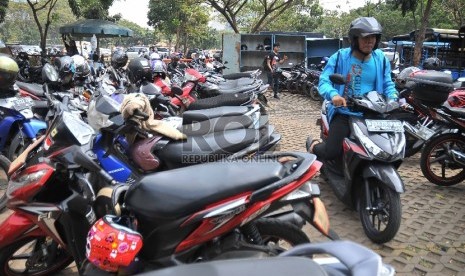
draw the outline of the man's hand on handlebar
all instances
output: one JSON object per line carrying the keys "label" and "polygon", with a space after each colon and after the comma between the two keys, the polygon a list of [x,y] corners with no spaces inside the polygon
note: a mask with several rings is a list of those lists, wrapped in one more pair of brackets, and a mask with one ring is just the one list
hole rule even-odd
{"label": "man's hand on handlebar", "polygon": [[347,106],[346,99],[339,95],[337,95],[332,98],[332,102],[334,106],[339,107],[343,106],[345,107]]}

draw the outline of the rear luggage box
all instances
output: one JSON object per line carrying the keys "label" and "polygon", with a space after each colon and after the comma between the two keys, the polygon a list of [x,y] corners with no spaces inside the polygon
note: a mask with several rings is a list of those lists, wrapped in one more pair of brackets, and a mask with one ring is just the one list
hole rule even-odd
{"label": "rear luggage box", "polygon": [[409,76],[409,81],[413,81],[415,84],[413,87],[413,94],[416,100],[428,106],[436,107],[442,105],[447,99],[449,94],[453,89],[453,82],[452,77],[450,74],[443,72],[431,70],[421,70],[413,73]]}

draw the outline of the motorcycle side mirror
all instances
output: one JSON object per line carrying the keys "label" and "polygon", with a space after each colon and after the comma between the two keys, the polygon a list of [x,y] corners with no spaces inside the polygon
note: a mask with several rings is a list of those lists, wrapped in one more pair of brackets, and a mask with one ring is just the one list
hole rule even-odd
{"label": "motorcycle side mirror", "polygon": [[180,97],[183,93],[183,91],[180,87],[176,86],[173,86],[171,89],[171,90],[174,95],[179,95]]}
{"label": "motorcycle side mirror", "polygon": [[335,84],[341,85],[345,84],[345,79],[343,75],[339,74],[331,74],[329,77],[330,80]]}

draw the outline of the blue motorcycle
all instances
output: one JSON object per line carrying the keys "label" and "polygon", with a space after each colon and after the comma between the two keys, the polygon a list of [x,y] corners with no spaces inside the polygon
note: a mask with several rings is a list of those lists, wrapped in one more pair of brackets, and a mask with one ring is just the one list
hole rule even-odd
{"label": "blue motorcycle", "polygon": [[35,119],[32,109],[34,102],[32,99],[25,97],[10,97],[8,98],[0,99],[0,152],[6,156],[9,160],[13,160],[30,144],[42,133],[45,133],[47,126],[45,122],[41,120]]}

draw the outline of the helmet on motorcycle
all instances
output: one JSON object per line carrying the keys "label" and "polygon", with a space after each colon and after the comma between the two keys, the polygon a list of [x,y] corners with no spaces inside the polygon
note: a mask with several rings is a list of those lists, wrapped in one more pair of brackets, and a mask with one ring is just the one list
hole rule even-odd
{"label": "helmet on motorcycle", "polygon": [[137,254],[141,249],[143,244],[141,234],[132,229],[132,221],[127,217],[119,217],[110,215],[106,215],[97,221],[88,232],[86,248],[86,256],[88,260],[99,268],[106,271],[115,272],[120,268],[129,266],[134,260]]}
{"label": "helmet on motorcycle", "polygon": [[7,89],[12,88],[16,80],[19,69],[18,65],[15,60],[8,56],[4,54],[0,54],[0,89]]}
{"label": "helmet on motorcycle", "polygon": [[111,66],[116,69],[124,67],[127,63],[128,61],[128,57],[126,53],[122,50],[120,49],[118,49],[112,53],[111,58]]}
{"label": "helmet on motorcycle", "polygon": [[358,43],[358,37],[364,37],[372,35],[376,35],[376,42],[373,50],[377,49],[379,43],[381,38],[382,32],[382,27],[377,20],[373,17],[359,17],[351,22],[349,30],[348,35],[351,45],[352,50],[356,50],[360,51]]}
{"label": "helmet on motorcycle", "polygon": [[152,73],[153,71],[154,75],[160,76],[163,78],[167,77],[166,76],[166,67],[163,61],[161,60],[152,60],[151,63],[152,69]]}
{"label": "helmet on motorcycle", "polygon": [[63,85],[65,85],[71,83],[74,73],[75,69],[74,66],[74,60],[69,56],[63,56],[54,60],[54,64],[57,69],[59,73],[59,76]]}
{"label": "helmet on motorcycle", "polygon": [[461,90],[461,89],[459,90],[455,90],[454,92],[450,93],[447,100],[448,104],[452,107],[464,108],[465,106],[465,90]]}
{"label": "helmet on motorcycle", "polygon": [[128,65],[128,75],[130,80],[134,85],[138,82],[145,81],[152,81],[152,73],[149,61],[145,58],[138,57],[140,58],[135,58],[130,61]]}
{"label": "helmet on motorcycle", "polygon": [[423,63],[423,69],[428,70],[441,70],[441,62],[438,58],[434,57],[430,57],[432,58],[427,58]]}
{"label": "helmet on motorcycle", "polygon": [[395,83],[396,87],[399,89],[404,89],[407,82],[407,79],[412,73],[421,70],[417,67],[412,66],[404,69],[400,72],[396,78]]}
{"label": "helmet on motorcycle", "polygon": [[145,139],[135,142],[131,149],[130,155],[132,159],[142,170],[147,171],[152,171],[156,169],[160,166],[160,159],[153,154],[154,148],[157,144],[157,143],[161,138],[161,136],[153,136],[153,137]]}
{"label": "helmet on motorcycle", "polygon": [[22,51],[17,54],[17,58],[21,59],[22,60],[28,60],[29,58],[29,56],[27,52]]}
{"label": "helmet on motorcycle", "polygon": [[87,77],[90,73],[90,66],[83,56],[77,55],[73,55],[75,56],[72,56],[74,63],[75,70],[74,75],[75,77],[79,78],[83,78]]}

